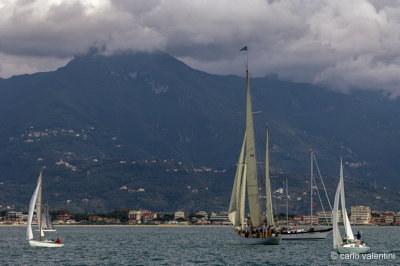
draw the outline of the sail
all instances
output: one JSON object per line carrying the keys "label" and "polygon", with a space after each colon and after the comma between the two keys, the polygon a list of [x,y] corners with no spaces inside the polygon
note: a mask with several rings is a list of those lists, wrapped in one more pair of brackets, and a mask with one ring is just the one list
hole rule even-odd
{"label": "sail", "polygon": [[42,230],[46,231],[47,230],[54,230],[54,228],[50,218],[49,209],[48,205],[46,202],[43,206],[42,214],[41,225]]}
{"label": "sail", "polygon": [[236,170],[235,178],[233,186],[230,204],[229,209],[228,216],[234,227],[237,227],[241,225],[240,216],[245,214],[240,212],[240,201],[243,172],[244,168],[244,163],[245,143],[246,137],[244,137],[243,143]]}
{"label": "sail", "polygon": [[340,194],[341,198],[341,202],[343,221],[344,225],[346,234],[346,238],[350,240],[354,240],[354,236],[351,228],[349,219],[347,214],[345,202],[344,187],[344,183],[343,168],[342,161],[341,159],[340,172],[341,188],[341,192]]}
{"label": "sail", "polygon": [[341,179],[340,178],[339,182],[335,195],[334,206],[332,212],[333,233],[333,247],[336,248],[341,245],[343,244],[342,238],[340,233],[338,224],[339,220],[338,209],[339,207],[340,193],[342,185],[341,183]]}
{"label": "sail", "polygon": [[240,223],[243,231],[245,228],[245,204],[246,192],[247,174],[247,169],[246,164],[244,164],[243,175],[241,187],[240,200],[239,207],[240,205]]}
{"label": "sail", "polygon": [[266,130],[266,159],[265,163],[266,171],[266,210],[267,224],[273,227],[274,227],[273,211],[272,206],[271,186],[270,183],[270,174],[269,155],[269,144],[268,131],[268,127]]}
{"label": "sail", "polygon": [[259,191],[257,173],[257,166],[255,144],[253,118],[251,96],[250,84],[249,77],[249,73],[246,65],[246,139],[245,137],[246,143],[246,157],[245,161],[247,170],[247,184],[248,202],[250,214],[251,222],[252,226],[256,228],[262,225],[261,214],[261,209],[259,197]]}
{"label": "sail", "polygon": [[44,233],[42,229],[42,183],[43,185],[42,179],[42,175],[41,177],[41,181],[38,192],[36,203],[36,209],[37,223],[38,221],[40,239],[44,238]]}
{"label": "sail", "polygon": [[27,232],[27,240],[29,240],[33,239],[32,224],[33,215],[35,210],[35,206],[37,201],[38,194],[41,186],[42,178],[42,170],[38,178],[37,185],[33,194],[30,201],[29,209],[28,213]]}

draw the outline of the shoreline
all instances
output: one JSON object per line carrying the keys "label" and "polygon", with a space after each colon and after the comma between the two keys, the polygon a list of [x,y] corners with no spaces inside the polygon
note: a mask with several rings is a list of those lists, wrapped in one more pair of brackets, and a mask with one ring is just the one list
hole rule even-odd
{"label": "shoreline", "polygon": [[[211,228],[214,227],[219,228],[224,227],[229,228],[233,226],[229,225],[197,225],[189,224],[191,225],[179,224],[54,224],[55,227],[207,227]],[[386,225],[382,226],[376,225],[354,225],[354,227],[360,228],[400,228],[400,226],[390,226]],[[26,224],[0,224],[0,227],[26,227]],[[313,228],[324,228],[328,226],[316,226]],[[306,228],[309,226],[305,225],[306,226],[299,226],[295,228]],[[338,227],[343,227],[342,225]]]}
{"label": "shoreline", "polygon": [[[54,227],[232,227],[229,225],[193,225],[173,224],[159,224],[161,225],[151,224],[146,225],[144,224],[54,224]],[[20,224],[9,224],[11,225],[0,224],[0,227],[25,227],[28,225]]]}

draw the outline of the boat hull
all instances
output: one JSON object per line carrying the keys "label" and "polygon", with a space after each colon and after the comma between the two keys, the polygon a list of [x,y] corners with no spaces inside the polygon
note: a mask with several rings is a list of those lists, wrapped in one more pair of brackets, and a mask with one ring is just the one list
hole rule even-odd
{"label": "boat hull", "polygon": [[55,243],[55,242],[47,240],[41,241],[33,240],[29,240],[29,243],[31,247],[49,247],[51,248],[62,247],[65,245],[63,244]]}
{"label": "boat hull", "polygon": [[282,240],[321,240],[326,239],[327,235],[332,231],[332,229],[328,229],[326,230],[320,230],[299,232],[291,233],[281,233]]}
{"label": "boat hull", "polygon": [[282,237],[278,236],[263,238],[250,238],[242,237],[238,236],[240,244],[249,245],[279,245],[281,242],[281,238]]}
{"label": "boat hull", "polygon": [[356,253],[356,254],[367,253],[370,251],[370,247],[366,246],[358,246],[358,247],[355,245],[345,245],[343,246],[339,246],[337,249],[339,253],[347,254]]}

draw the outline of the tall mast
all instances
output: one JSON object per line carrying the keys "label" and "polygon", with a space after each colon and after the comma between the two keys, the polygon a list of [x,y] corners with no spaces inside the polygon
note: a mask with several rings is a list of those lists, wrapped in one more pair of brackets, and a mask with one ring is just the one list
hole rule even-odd
{"label": "tall mast", "polygon": [[311,170],[310,175],[310,209],[310,228],[312,228],[313,224],[312,217],[313,219],[313,151],[311,148],[310,153],[311,164],[310,167]]}
{"label": "tall mast", "polygon": [[269,151],[269,141],[268,126],[266,126],[266,151],[265,168],[266,172],[265,174],[266,178],[265,182],[266,186],[266,208],[267,224],[270,226],[274,227],[274,223],[272,207],[271,184],[270,186],[270,172]]}

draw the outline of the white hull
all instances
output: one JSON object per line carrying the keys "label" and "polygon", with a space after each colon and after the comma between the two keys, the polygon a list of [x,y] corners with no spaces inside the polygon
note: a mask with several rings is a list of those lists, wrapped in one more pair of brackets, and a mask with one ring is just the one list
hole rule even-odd
{"label": "white hull", "polygon": [[51,247],[49,248],[58,247],[62,247],[65,245],[63,244],[54,243],[53,241],[46,240],[42,241],[33,240],[29,240],[29,243],[31,247]]}
{"label": "white hull", "polygon": [[272,237],[266,238],[250,238],[242,237],[238,236],[240,244],[251,245],[279,245],[281,242],[281,237],[279,236]]}
{"label": "white hull", "polygon": [[318,232],[319,231],[313,232],[309,232],[305,231],[307,232],[289,233],[283,233],[279,236],[281,236],[283,240],[319,240],[326,239],[327,235],[332,231],[328,231]]}
{"label": "white hull", "polygon": [[358,254],[363,253],[367,253],[370,251],[370,247],[364,245],[358,246],[356,244],[352,243],[350,244],[345,244],[342,246],[340,246],[337,248],[339,253],[349,254],[350,253],[356,253]]}

